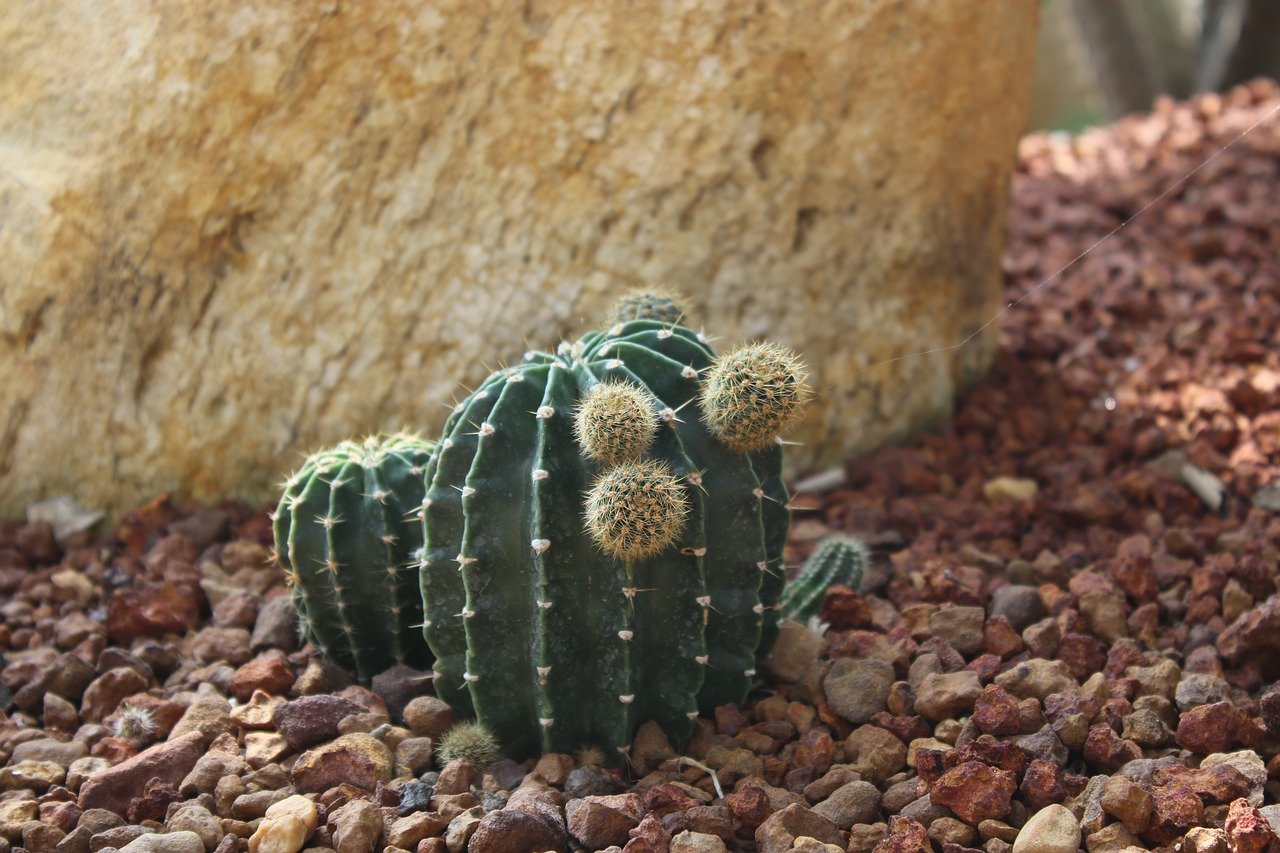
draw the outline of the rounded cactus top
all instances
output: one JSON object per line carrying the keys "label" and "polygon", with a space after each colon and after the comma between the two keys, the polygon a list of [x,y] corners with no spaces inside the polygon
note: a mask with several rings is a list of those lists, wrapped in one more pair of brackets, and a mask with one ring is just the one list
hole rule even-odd
{"label": "rounded cactus top", "polygon": [[389,456],[399,454],[430,453],[434,447],[434,443],[414,433],[400,432],[388,435],[372,435],[359,440],[345,440],[332,447],[323,449],[309,456],[304,467],[322,472],[335,467],[353,462],[365,468],[375,467]]}
{"label": "rounded cactus top", "polygon": [[810,395],[805,379],[803,363],[790,350],[767,341],[744,346],[716,360],[704,378],[701,406],[707,427],[724,445],[737,452],[751,452],[762,449],[772,443],[802,415]]}
{"label": "rounded cactus top", "polygon": [[639,458],[652,444],[659,425],[652,394],[630,382],[602,382],[593,387],[578,406],[575,419],[575,435],[585,454],[606,467]]}
{"label": "rounded cactus top", "polygon": [[671,324],[681,323],[688,317],[678,294],[666,288],[654,288],[633,291],[621,297],[615,305],[611,317],[611,322],[622,323],[637,320],[650,320]]}
{"label": "rounded cactus top", "polygon": [[658,554],[674,542],[680,535],[689,506],[683,485],[665,464],[652,461],[636,461],[622,464],[601,475],[589,491],[586,500],[586,527],[591,536],[602,549],[619,560],[630,561],[643,559]]}

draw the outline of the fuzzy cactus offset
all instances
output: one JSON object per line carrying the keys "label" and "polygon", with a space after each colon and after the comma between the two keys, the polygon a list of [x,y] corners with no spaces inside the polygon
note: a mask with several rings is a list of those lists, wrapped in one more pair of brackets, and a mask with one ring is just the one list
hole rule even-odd
{"label": "fuzzy cactus offset", "polygon": [[669,324],[680,324],[686,317],[686,313],[678,295],[671,291],[663,289],[645,289],[635,291],[620,298],[615,305],[612,315],[612,322],[628,322],[634,320],[649,320]]}
{"label": "fuzzy cactus offset", "polygon": [[804,622],[820,614],[827,590],[833,584],[840,583],[856,589],[861,582],[870,561],[870,551],[861,540],[850,536],[836,535],[824,539],[806,561],[799,575],[786,585],[780,603],[780,618]]}
{"label": "fuzzy cactus offset", "polygon": [[421,633],[422,605],[416,576],[422,543],[421,508],[424,493],[423,476],[435,445],[414,435],[399,434],[388,437],[346,442],[310,456],[286,484],[284,494],[274,514],[275,548],[292,587],[292,597],[305,635],[325,656],[354,671],[363,682],[397,662],[424,668],[433,661]]}
{"label": "fuzzy cactus offset", "polygon": [[[426,475],[422,578],[426,638],[435,654],[436,694],[485,723],[512,756],[597,747],[612,757],[625,753],[638,723],[655,719],[677,743],[687,737],[698,711],[745,699],[758,659],[773,639],[783,576],[781,556],[789,520],[778,436],[757,435],[749,449],[735,449],[715,435],[702,413],[734,420],[703,399],[707,375],[718,363],[701,335],[667,319],[631,319],[548,353],[530,352],[519,365],[496,372],[454,410]],[[765,409],[773,388],[740,393]]]}

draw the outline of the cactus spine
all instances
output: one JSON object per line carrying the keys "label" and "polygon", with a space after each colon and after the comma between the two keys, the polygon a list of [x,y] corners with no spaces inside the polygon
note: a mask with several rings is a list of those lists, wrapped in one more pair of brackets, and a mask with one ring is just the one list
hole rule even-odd
{"label": "cactus spine", "polygon": [[[521,364],[495,373],[455,409],[426,473],[422,594],[426,606],[425,635],[436,657],[436,693],[489,727],[513,757],[597,745],[609,755],[624,753],[639,722],[655,719],[676,742],[687,738],[698,710],[745,699],[759,654],[768,650],[782,581],[781,552],[789,520],[777,434],[738,451],[726,446],[699,416],[704,374],[717,363],[703,338],[688,328],[653,319],[631,319],[548,353],[528,353]],[[754,406],[765,409],[771,389],[746,390]]]}
{"label": "cactus spine", "polygon": [[397,662],[425,668],[433,660],[421,634],[422,606],[416,575],[422,541],[421,514],[424,489],[423,476],[435,445],[414,435],[398,434],[390,437],[345,442],[310,456],[286,484],[284,494],[274,514],[275,548],[292,587],[292,598],[307,638],[324,655],[355,672],[363,682]]}
{"label": "cactus spine", "polygon": [[865,543],[853,537],[836,535],[824,539],[806,561],[799,575],[785,586],[780,603],[780,618],[804,622],[820,614],[827,590],[832,584],[843,584],[856,589],[861,582],[870,559],[870,553]]}

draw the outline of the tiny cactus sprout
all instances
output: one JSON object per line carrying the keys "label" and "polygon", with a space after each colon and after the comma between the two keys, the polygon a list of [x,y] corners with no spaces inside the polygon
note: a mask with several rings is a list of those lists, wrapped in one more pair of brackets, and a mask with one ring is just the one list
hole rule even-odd
{"label": "tiny cactus sprout", "polygon": [[620,298],[616,304],[613,313],[613,322],[622,323],[638,320],[648,320],[671,325],[681,323],[686,313],[678,295],[672,291],[662,288],[636,290]]}
{"label": "tiny cactus sprout", "polygon": [[578,765],[582,767],[598,768],[604,766],[604,756],[600,749],[594,746],[588,745],[578,749],[575,754]]}
{"label": "tiny cactus sprout", "polygon": [[423,474],[435,445],[413,435],[399,434],[347,442],[312,455],[288,481],[274,519],[275,548],[290,584],[301,633],[325,656],[353,670],[362,682],[397,663],[425,668],[433,660],[421,634],[422,605],[416,580],[422,542]]}
{"label": "tiny cactus sprout", "polygon": [[[435,695],[484,724],[513,759],[592,746],[610,763],[623,761],[639,724],[653,720],[675,744],[689,738],[697,715],[746,698],[760,661],[776,637],[777,604],[784,580],[782,552],[790,519],[779,441],[753,442],[747,451],[720,441],[697,405],[716,357],[703,337],[680,322],[683,312],[673,295],[648,293],[625,298],[605,328],[546,352],[528,352],[520,363],[494,373],[454,409],[425,473],[421,583],[426,639],[434,655]],[[773,363],[757,357],[758,400],[747,375],[738,391],[775,432],[790,421],[800,392],[799,365],[775,347]]]}
{"label": "tiny cactus sprout", "polygon": [[791,351],[768,342],[747,345],[718,359],[706,376],[701,399],[702,412],[712,433],[729,448],[738,452],[753,452],[769,446],[803,414],[810,392],[806,385],[803,365]]}
{"label": "tiny cactus sprout", "polygon": [[870,562],[870,551],[861,540],[848,536],[836,535],[825,538],[806,561],[799,575],[785,586],[780,603],[780,617],[804,623],[820,614],[827,590],[831,585],[839,583],[857,589]]}
{"label": "tiny cactus sprout", "polygon": [[684,487],[664,464],[650,461],[621,464],[601,476],[587,494],[585,515],[587,530],[602,549],[621,561],[641,560],[660,553],[677,540],[689,509]]}
{"label": "tiny cactus sprout", "polygon": [[117,737],[131,741],[137,744],[144,744],[157,733],[158,727],[152,711],[146,708],[130,704],[125,706],[118,715],[112,728],[112,733]]}
{"label": "tiny cactus sprout", "polygon": [[446,731],[441,739],[438,752],[439,760],[442,767],[459,758],[467,760],[474,766],[482,769],[501,758],[501,747],[495,736],[480,722],[464,721],[456,724]]}
{"label": "tiny cactus sprout", "polygon": [[651,395],[632,383],[611,381],[598,384],[589,391],[578,406],[575,419],[575,435],[587,456],[605,466],[616,465],[636,459],[645,453],[652,443],[658,428],[658,420]]}

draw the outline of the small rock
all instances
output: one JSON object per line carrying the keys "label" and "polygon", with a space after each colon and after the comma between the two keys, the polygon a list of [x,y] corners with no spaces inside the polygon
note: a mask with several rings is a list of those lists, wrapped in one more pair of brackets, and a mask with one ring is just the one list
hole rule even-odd
{"label": "small rock", "polygon": [[[679,833],[672,838],[669,849],[671,853],[728,853],[728,849],[718,836],[685,830]],[[842,847],[838,853],[843,853]]]}
{"label": "small rock", "polygon": [[1016,778],[1013,773],[976,761],[967,761],[948,770],[930,787],[929,795],[934,803],[948,807],[961,819],[976,826],[980,821],[989,818],[1001,819],[1010,813],[1012,797],[1017,788]]}
{"label": "small rock", "polygon": [[983,486],[983,495],[987,500],[992,502],[1000,500],[1025,501],[1029,500],[1036,495],[1038,488],[1036,481],[1032,479],[1006,476],[1000,476],[988,480]]}
{"label": "small rock", "polygon": [[270,599],[259,608],[250,639],[251,650],[257,652],[272,648],[276,648],[286,652],[293,652],[297,647],[297,611],[288,595],[280,595]]}
{"label": "small rock", "polygon": [[127,667],[119,667],[107,671],[94,680],[85,691],[80,706],[80,717],[87,722],[100,722],[115,711],[122,700],[137,693],[145,691],[150,687],[150,681],[135,670]]}
{"label": "small rock", "polygon": [[205,846],[199,835],[191,831],[179,831],[164,834],[150,833],[141,835],[119,849],[119,853],[205,853]]}
{"label": "small rock", "polygon": [[[975,702],[983,689],[978,673],[966,670],[942,674],[934,673],[925,676],[918,687],[915,709],[918,714],[935,721],[951,719],[964,715],[973,709]],[[957,610],[966,608],[952,608]]]}
{"label": "small rock", "polygon": [[1266,767],[1258,753],[1251,749],[1228,753],[1217,753],[1206,756],[1201,762],[1200,767],[1201,771],[1211,771],[1220,767],[1230,767],[1239,772],[1249,784],[1250,788],[1245,797],[1251,805],[1259,806],[1263,805],[1264,787],[1268,777]]}
{"label": "small rock", "polygon": [[190,650],[197,660],[206,664],[222,661],[234,666],[238,666],[248,661],[252,655],[250,641],[251,637],[249,631],[243,628],[210,626],[202,629],[190,637]]}
{"label": "small rock", "polygon": [[748,781],[726,797],[725,801],[740,832],[752,834],[774,810],[769,798],[759,782]]}
{"label": "small rock", "polygon": [[248,731],[242,737],[244,752],[244,759],[249,766],[255,769],[274,764],[283,758],[289,751],[289,747],[283,736],[277,732],[263,731]]}
{"label": "small rock", "polygon": [[191,704],[170,733],[169,740],[171,741],[191,733],[198,733],[205,744],[210,743],[220,734],[234,732],[234,725],[230,716],[230,705],[224,697],[215,695],[206,695],[196,699]]}
{"label": "small rock", "polygon": [[974,828],[957,819],[949,817],[944,817],[934,820],[928,827],[928,836],[939,844],[967,846],[974,840],[977,834]]}
{"label": "small rock", "polygon": [[818,660],[825,644],[823,636],[811,630],[798,622],[789,619],[778,622],[779,632],[773,648],[763,663],[763,669],[768,676],[776,681],[794,683],[801,681],[812,664]]}
{"label": "small rock", "polygon": [[1103,827],[1088,835],[1085,841],[1086,849],[1091,853],[1123,853],[1129,848],[1137,848],[1142,849],[1140,840],[1126,829],[1122,823],[1114,823]]}
{"label": "small rock", "polygon": [[1045,614],[1044,606],[1037,589],[1031,585],[1011,584],[995,589],[991,596],[990,611],[992,616],[1003,616],[1010,622],[1014,629],[1020,632],[1038,620],[1043,618]]}
{"label": "small rock", "polygon": [[190,732],[151,747],[135,756],[116,765],[102,770],[85,780],[81,787],[78,801],[81,809],[105,808],[120,814],[126,813],[130,800],[142,795],[147,783],[155,779],[176,786],[190,773],[204,749],[204,741],[198,732]]}
{"label": "small rock", "polygon": [[107,621],[108,633],[113,643],[127,648],[134,639],[141,637],[158,637],[172,633],[185,633],[195,629],[199,622],[199,599],[185,586],[169,582],[164,582],[116,589],[108,602]]}
{"label": "small rock", "polygon": [[471,762],[464,758],[455,758],[441,770],[435,784],[436,794],[459,794],[468,792],[480,782],[480,774],[478,770]]}
{"label": "small rock", "polygon": [[79,740],[61,741],[50,738],[38,738],[20,743],[13,747],[9,760],[10,765],[26,761],[53,762],[65,768],[70,766],[75,761],[88,755],[88,749],[85,743]]}
{"label": "small rock", "polygon": [[853,724],[865,723],[878,711],[885,710],[890,689],[895,679],[893,666],[885,661],[870,659],[841,658],[835,661],[823,681],[823,689],[830,707],[843,718]]}
{"label": "small rock", "polygon": [[1184,836],[1182,848],[1183,853],[1228,853],[1226,833],[1222,829],[1206,827],[1193,827]]}
{"label": "small rock", "polygon": [[430,768],[433,754],[433,743],[431,737],[411,737],[405,739],[396,745],[394,755],[397,775],[407,775],[416,776]]}
{"label": "small rock", "polygon": [[[571,800],[566,804],[565,809],[569,834],[588,849],[597,850],[612,845],[624,846],[627,842],[630,830],[637,826],[643,814],[643,808],[635,794],[621,795],[625,800],[608,797],[599,798],[595,797]],[[621,807],[610,807],[615,804]]]}
{"label": "small rock", "polygon": [[198,803],[190,802],[181,805],[166,821],[165,825],[167,832],[190,831],[200,837],[206,850],[214,850],[224,834],[219,820],[206,808]]}
{"label": "small rock", "polygon": [[1252,720],[1229,701],[1224,701],[1192,707],[1180,715],[1176,733],[1177,744],[1186,749],[1204,754],[1225,752],[1237,744],[1251,746],[1256,744],[1261,733]]}
{"label": "small rock", "polygon": [[906,766],[907,748],[896,736],[884,729],[868,724],[854,730],[844,742],[844,751],[852,770],[857,773],[866,781],[878,785]]}
{"label": "small rock", "polygon": [[1271,848],[1280,840],[1274,835],[1266,818],[1262,816],[1257,808],[1243,799],[1237,799],[1230,804],[1223,828],[1225,832],[1229,849],[1234,853],[1262,853]]}
{"label": "small rock", "polygon": [[1059,804],[1054,804],[1042,809],[1031,816],[1019,832],[1013,846],[1013,853],[1075,853],[1080,846],[1081,836],[1080,827],[1076,818],[1069,809]]}
{"label": "small rock", "polygon": [[433,738],[437,740],[453,725],[454,717],[452,708],[445,701],[433,696],[420,696],[412,699],[405,705],[403,719],[405,723],[415,735]]}
{"label": "small rock", "polygon": [[853,781],[842,786],[813,808],[813,812],[827,818],[840,829],[847,830],[855,823],[869,823],[874,821],[878,815],[881,804],[881,795],[876,786],[864,781]]}
{"label": "small rock", "polygon": [[566,845],[565,830],[545,818],[528,812],[504,808],[484,815],[476,825],[467,848],[468,853],[526,853],[530,851],[563,850]]}
{"label": "small rock", "polygon": [[362,713],[365,708],[349,699],[333,695],[323,694],[303,697],[281,704],[276,708],[273,719],[275,726],[291,748],[298,750],[306,749],[336,737],[339,732],[339,723],[350,715]]}
{"label": "small rock", "polygon": [[968,606],[950,606],[934,611],[929,618],[929,626],[933,635],[941,639],[962,655],[971,656],[979,652],[982,647],[985,612],[982,607]]}
{"label": "small rock", "polygon": [[647,721],[638,728],[629,753],[635,774],[642,777],[655,771],[663,762],[677,756],[662,728],[655,721]]}
{"label": "small rock", "polygon": [[384,827],[381,811],[372,802],[362,799],[355,799],[330,813],[328,822],[333,828],[333,844],[337,853],[362,853],[375,849],[375,843],[382,834]]}
{"label": "small rock", "polygon": [[888,835],[873,849],[878,853],[932,853],[933,849],[925,825],[916,820],[901,816],[894,816],[889,820]]}
{"label": "small rock", "polygon": [[771,815],[756,829],[755,838],[759,853],[787,853],[797,837],[807,836],[825,844],[835,844],[842,847],[846,846],[848,836],[829,820],[798,804],[793,804]]}
{"label": "small rock", "polygon": [[230,692],[241,702],[247,702],[255,691],[262,691],[270,695],[283,696],[294,683],[295,675],[283,652],[278,649],[271,649],[240,666],[232,677],[229,687]]}
{"label": "small rock", "polygon": [[366,734],[354,733],[341,736],[329,743],[301,754],[289,773],[298,790],[320,792],[344,783],[372,791],[379,781],[388,781],[392,778],[393,762],[392,754],[382,742]]}
{"label": "small rock", "polygon": [[454,841],[460,839],[463,831],[461,827],[465,822],[473,829],[483,811],[478,806],[456,816],[451,820],[447,820],[438,814],[429,812],[417,812],[399,818],[393,822],[387,831],[387,841],[390,845],[412,850],[424,839],[444,835],[457,820],[458,824],[454,829]]}
{"label": "small rock", "polygon": [[617,778],[602,767],[589,765],[574,769],[569,775],[565,783],[564,790],[566,797],[573,798],[606,795],[617,793],[623,787]]}
{"label": "small rock", "polygon": [[1135,835],[1140,835],[1145,831],[1150,821],[1153,808],[1153,799],[1150,793],[1127,778],[1117,774],[1108,778],[1103,789],[1101,803],[1103,810],[1123,823],[1127,830]]}
{"label": "small rock", "polygon": [[1035,698],[1041,700],[1053,693],[1079,693],[1079,685],[1071,675],[1067,666],[1063,661],[1032,658],[995,677],[995,683],[1019,698]]}
{"label": "small rock", "polygon": [[562,788],[567,777],[574,765],[574,760],[572,756],[562,753],[546,753],[538,759],[532,772],[538,774],[549,784],[558,788]]}

